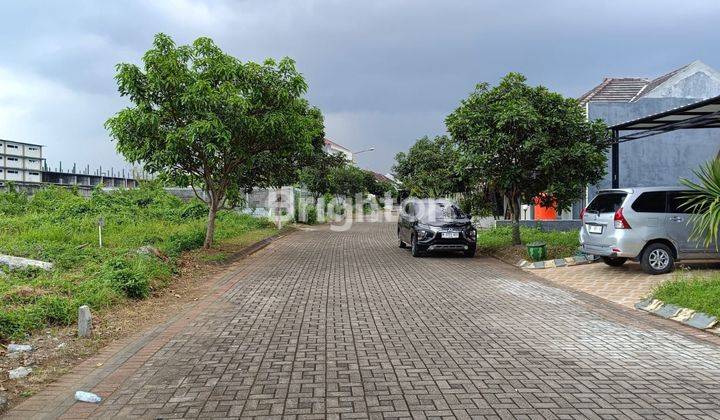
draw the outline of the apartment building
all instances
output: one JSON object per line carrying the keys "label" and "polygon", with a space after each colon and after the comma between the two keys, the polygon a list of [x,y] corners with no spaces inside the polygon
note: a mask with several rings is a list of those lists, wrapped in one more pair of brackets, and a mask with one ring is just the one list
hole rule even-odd
{"label": "apartment building", "polygon": [[18,142],[0,139],[0,185],[7,181],[11,181],[20,184],[38,184],[42,182],[43,157],[41,145]]}

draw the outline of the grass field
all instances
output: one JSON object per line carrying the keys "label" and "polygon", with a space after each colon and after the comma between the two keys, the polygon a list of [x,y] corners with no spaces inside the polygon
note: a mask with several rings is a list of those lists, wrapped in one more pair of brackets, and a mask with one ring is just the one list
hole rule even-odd
{"label": "grass field", "polygon": [[[52,187],[40,191],[31,198],[16,192],[0,193],[0,253],[52,262],[56,265],[52,273],[34,269],[9,271],[0,265],[0,341],[19,338],[36,329],[51,325],[67,325],[75,321],[78,306],[87,304],[94,310],[102,310],[131,299],[142,299],[167,285],[176,270],[179,256],[185,251],[200,248],[203,243],[207,209],[203,202],[195,201],[186,203],[168,194],[157,185],[148,184],[136,190],[123,190],[107,193],[97,190],[87,199],[70,190]],[[218,215],[216,240],[242,243],[272,235],[275,231],[269,222],[225,210]],[[139,254],[136,250],[145,245],[152,245],[167,255],[167,259]],[[98,220],[104,217],[103,248],[98,245]],[[221,256],[207,256],[211,259],[223,260]]]}
{"label": "grass field", "polygon": [[[547,255],[549,259],[569,257],[575,255],[579,246],[578,231],[562,232],[546,232],[538,229],[521,227],[521,237],[523,244],[540,241],[547,243]],[[496,255],[504,259],[528,259],[525,246],[512,246],[512,227],[499,227],[494,229],[478,230],[477,237],[477,245],[478,251],[482,253]],[[507,261],[513,263],[518,261]]]}
{"label": "grass field", "polygon": [[654,291],[653,297],[669,303],[707,313],[715,316],[720,317],[720,274],[716,273],[709,275],[698,275],[678,273],[675,279],[659,284]]}

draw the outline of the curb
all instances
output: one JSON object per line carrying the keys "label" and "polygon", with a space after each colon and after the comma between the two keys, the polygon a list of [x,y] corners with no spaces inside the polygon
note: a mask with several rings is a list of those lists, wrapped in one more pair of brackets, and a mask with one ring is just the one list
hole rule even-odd
{"label": "curb", "polygon": [[576,256],[559,259],[548,260],[535,262],[531,262],[526,260],[522,260],[516,265],[519,267],[525,269],[539,269],[574,266],[577,265],[589,264],[597,261],[598,257],[590,255],[584,255],[580,256]]}
{"label": "curb", "polygon": [[636,309],[644,311],[656,316],[681,323],[688,326],[715,334],[720,336],[720,326],[718,326],[718,318],[708,314],[666,303],[660,300],[651,298],[647,298],[633,305]]}
{"label": "curb", "polygon": [[251,244],[236,252],[229,255],[220,265],[227,265],[238,261],[264,248],[276,240],[291,234],[298,229],[293,227],[291,228],[284,229],[277,233],[271,236]]}

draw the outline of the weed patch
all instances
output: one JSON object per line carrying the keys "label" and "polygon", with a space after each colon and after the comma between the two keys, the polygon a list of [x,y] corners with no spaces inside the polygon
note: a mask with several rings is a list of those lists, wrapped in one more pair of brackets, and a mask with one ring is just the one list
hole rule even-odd
{"label": "weed patch", "polygon": [[[196,200],[187,203],[167,193],[158,185],[147,183],[137,189],[106,192],[95,190],[90,198],[84,198],[72,189],[49,187],[39,191],[31,198],[14,190],[0,193],[0,253],[53,262],[57,268],[50,273],[39,270],[23,270],[7,271],[0,266],[0,341],[19,338],[36,329],[53,325],[68,325],[74,322],[78,307],[87,303],[93,310],[102,310],[131,299],[142,299],[168,285],[177,269],[178,256],[182,253],[202,246],[207,214],[206,204]],[[260,232],[266,235],[271,226],[270,222],[234,212],[222,211],[217,217],[216,240],[221,241]],[[166,260],[137,253],[137,249],[145,245],[155,246],[171,257]],[[102,249],[98,244],[98,220],[101,216],[105,220]]]}

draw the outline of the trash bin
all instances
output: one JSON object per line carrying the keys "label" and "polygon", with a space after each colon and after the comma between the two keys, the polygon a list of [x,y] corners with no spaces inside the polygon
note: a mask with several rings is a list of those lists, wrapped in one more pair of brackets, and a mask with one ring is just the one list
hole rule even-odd
{"label": "trash bin", "polygon": [[547,259],[546,243],[542,242],[535,242],[527,244],[528,254],[531,260],[536,261],[543,261]]}

